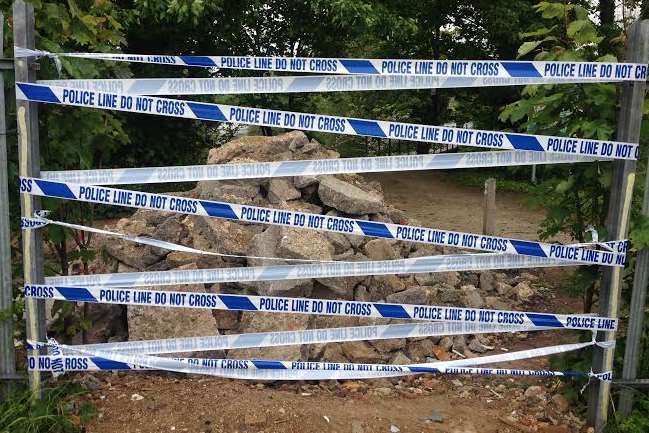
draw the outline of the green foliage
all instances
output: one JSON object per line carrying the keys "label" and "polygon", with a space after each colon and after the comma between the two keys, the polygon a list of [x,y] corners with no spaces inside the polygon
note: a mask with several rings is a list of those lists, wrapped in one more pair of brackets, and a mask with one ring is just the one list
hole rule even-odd
{"label": "green foliage", "polygon": [[[506,106],[499,116],[502,121],[511,123],[515,128],[534,134],[561,135],[604,140],[613,138],[617,100],[616,87],[610,84],[589,84],[576,86],[550,85],[537,85],[524,87],[520,100]],[[601,237],[605,236],[604,225],[608,191],[611,179],[610,163],[587,163],[547,169],[543,175],[547,182],[542,196],[547,215],[539,235],[544,240],[562,232],[581,242],[585,241],[588,227],[592,225],[597,229]],[[518,49],[519,56],[534,55],[535,60],[617,61],[610,53],[602,53],[597,44],[603,40],[598,34],[595,24],[589,20],[588,11],[579,5],[550,2],[540,2],[534,7],[547,22],[533,31],[521,34],[527,41]]]}
{"label": "green foliage", "polygon": [[95,407],[89,401],[80,401],[79,397],[86,393],[79,384],[67,382],[56,387],[45,389],[43,399],[35,399],[29,389],[22,388],[13,392],[5,399],[0,402],[0,433],[75,433],[83,431],[81,426],[90,421],[96,414]]}

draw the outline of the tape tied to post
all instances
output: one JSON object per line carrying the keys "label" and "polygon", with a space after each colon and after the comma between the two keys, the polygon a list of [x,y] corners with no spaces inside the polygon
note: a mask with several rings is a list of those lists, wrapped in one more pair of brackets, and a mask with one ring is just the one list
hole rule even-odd
{"label": "tape tied to post", "polygon": [[24,297],[30,298],[64,300],[79,302],[165,307],[264,312],[271,313],[287,313],[366,318],[377,318],[419,320],[437,322],[462,322],[504,325],[522,325],[541,328],[614,331],[617,327],[618,319],[579,314],[557,314],[428,305],[404,304],[308,298],[295,298],[272,296],[217,294],[202,292],[188,292],[110,287],[87,287],[26,284],[23,288]]}
{"label": "tape tied to post", "polygon": [[561,245],[491,236],[420,227],[377,222],[342,217],[260,207],[142,192],[98,186],[51,181],[35,178],[21,177],[20,182],[20,192],[35,195],[87,202],[155,210],[264,224],[382,238],[484,251],[553,259],[559,262],[568,262],[574,264],[597,264],[611,266],[624,266],[627,242],[615,241],[619,247],[618,252],[603,251],[577,246]]}
{"label": "tape tied to post", "polygon": [[523,150],[606,158],[636,160],[639,153],[639,144],[612,141],[479,130],[441,126],[415,124],[276,110],[187,101],[175,99],[120,94],[27,83],[16,82],[16,99],[63,105],[121,111],[211,121],[302,130],[347,135],[486,148],[500,150],[506,149]]}
{"label": "tape tied to post", "polygon": [[115,54],[109,53],[53,53],[44,51],[15,47],[14,52],[16,57],[44,57],[58,58],[65,57],[153,64],[211,68],[268,71],[279,71],[320,74],[418,76],[483,78],[549,78],[597,82],[614,80],[619,81],[645,81],[647,77],[647,65],[635,63],[548,61],[449,60],[377,59],[353,59],[347,58],[234,56],[164,55]]}

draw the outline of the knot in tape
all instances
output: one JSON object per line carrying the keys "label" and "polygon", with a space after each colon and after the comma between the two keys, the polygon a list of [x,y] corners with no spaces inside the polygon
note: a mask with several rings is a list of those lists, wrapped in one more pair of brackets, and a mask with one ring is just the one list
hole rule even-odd
{"label": "knot in tape", "polygon": [[51,359],[51,366],[53,374],[55,378],[65,373],[64,362],[63,357],[63,353],[60,346],[57,341],[53,338],[48,338],[47,343],[48,348]]}

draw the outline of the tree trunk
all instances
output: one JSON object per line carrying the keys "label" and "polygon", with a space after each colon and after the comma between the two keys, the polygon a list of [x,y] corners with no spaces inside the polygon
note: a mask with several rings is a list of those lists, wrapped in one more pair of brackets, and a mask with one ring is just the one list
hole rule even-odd
{"label": "tree trunk", "polygon": [[[600,24],[603,26],[609,26],[614,24],[615,20],[615,0],[599,0],[599,12]],[[643,3],[647,2],[645,0]]]}

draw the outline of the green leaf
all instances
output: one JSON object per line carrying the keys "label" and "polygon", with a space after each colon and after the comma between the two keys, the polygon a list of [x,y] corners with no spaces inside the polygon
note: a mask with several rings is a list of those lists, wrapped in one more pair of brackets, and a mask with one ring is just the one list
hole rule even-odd
{"label": "green leaf", "polygon": [[540,41],[531,41],[525,42],[519,47],[517,55],[517,58],[520,58],[528,54],[538,47],[543,41],[538,40]]}

